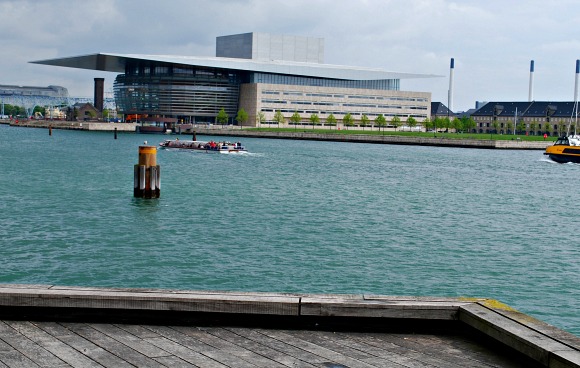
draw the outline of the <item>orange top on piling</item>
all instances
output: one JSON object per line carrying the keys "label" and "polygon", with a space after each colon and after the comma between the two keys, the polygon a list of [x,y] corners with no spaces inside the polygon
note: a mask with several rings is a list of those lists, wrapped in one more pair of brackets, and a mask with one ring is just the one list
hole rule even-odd
{"label": "orange top on piling", "polygon": [[153,146],[139,146],[139,161],[138,165],[142,165],[148,167],[155,166],[157,165],[156,160],[156,158],[157,148]]}

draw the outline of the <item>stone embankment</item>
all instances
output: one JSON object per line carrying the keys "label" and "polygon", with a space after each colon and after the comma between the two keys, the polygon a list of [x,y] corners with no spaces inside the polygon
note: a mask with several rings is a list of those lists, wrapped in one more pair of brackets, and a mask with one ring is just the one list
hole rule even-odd
{"label": "stone embankment", "polygon": [[[328,141],[361,143],[412,145],[488,149],[544,150],[553,144],[553,141],[526,141],[518,140],[468,139],[448,138],[439,132],[437,137],[413,137],[393,135],[377,135],[330,133],[319,133],[300,130],[293,132],[275,132],[257,131],[236,127],[196,126],[192,129],[190,124],[186,129],[180,129],[181,134],[190,134],[194,131],[200,135],[248,137],[259,138]],[[0,123],[8,123],[12,126],[18,126],[44,128],[65,129],[92,131],[112,131],[116,130],[120,132],[135,132],[137,124],[129,123],[76,122],[63,121],[29,120],[27,121],[0,121]]]}

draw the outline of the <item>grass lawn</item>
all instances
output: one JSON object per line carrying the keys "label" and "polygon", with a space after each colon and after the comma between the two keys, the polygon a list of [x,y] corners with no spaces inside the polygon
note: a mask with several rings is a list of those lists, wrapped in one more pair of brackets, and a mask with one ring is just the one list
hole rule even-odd
{"label": "grass lawn", "polygon": [[[339,130],[335,129],[310,129],[302,127],[297,129],[293,128],[279,128],[269,127],[267,128],[243,128],[244,130],[270,132],[302,132],[322,134],[354,134],[377,135],[403,136],[414,137],[435,137],[451,139],[497,140],[514,140],[518,138],[523,141],[542,141],[544,140],[543,136],[509,135],[481,133],[437,133],[392,131],[392,130],[385,131],[357,130],[353,130],[343,129]],[[545,139],[551,141],[555,141],[557,137],[549,137]]]}

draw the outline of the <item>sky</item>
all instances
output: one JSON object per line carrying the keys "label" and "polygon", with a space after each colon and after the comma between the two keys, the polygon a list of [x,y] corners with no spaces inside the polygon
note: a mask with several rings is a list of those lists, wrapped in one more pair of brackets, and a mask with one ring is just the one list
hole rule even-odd
{"label": "sky", "polygon": [[30,61],[91,54],[98,52],[203,56],[215,56],[215,38],[219,36],[252,32],[321,37],[325,39],[325,63],[330,64],[378,68],[389,71],[441,75],[439,78],[401,80],[401,90],[432,92],[432,101],[448,102],[450,58],[455,58],[453,98],[453,111],[463,111],[474,107],[476,101],[528,101],[530,60],[535,60],[533,99],[537,101],[570,101],[574,100],[575,64],[580,57],[580,0],[468,0],[460,1],[438,0],[142,0],[0,0],[0,84],[31,86],[59,85],[67,88],[72,97],[90,97],[93,93],[93,77],[105,77],[105,91],[111,92],[115,73],[31,64]]}

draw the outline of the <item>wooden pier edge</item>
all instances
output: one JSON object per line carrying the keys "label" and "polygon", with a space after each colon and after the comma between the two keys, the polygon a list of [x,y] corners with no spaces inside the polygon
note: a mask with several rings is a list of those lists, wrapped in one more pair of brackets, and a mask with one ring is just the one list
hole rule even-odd
{"label": "wooden pier edge", "polygon": [[166,314],[177,314],[190,312],[215,315],[256,316],[272,318],[306,318],[385,321],[396,320],[417,323],[433,321],[440,323],[456,323],[463,324],[533,359],[546,367],[580,367],[580,338],[515,310],[494,300],[470,298],[405,297],[368,295],[330,295],[246,292],[201,291],[149,289],[79,287],[43,285],[0,284],[0,311],[11,310],[11,317],[20,312],[23,318],[32,310],[42,313],[49,310],[67,314],[75,314],[78,319],[87,311],[105,314],[116,311],[135,312],[161,312]]}

